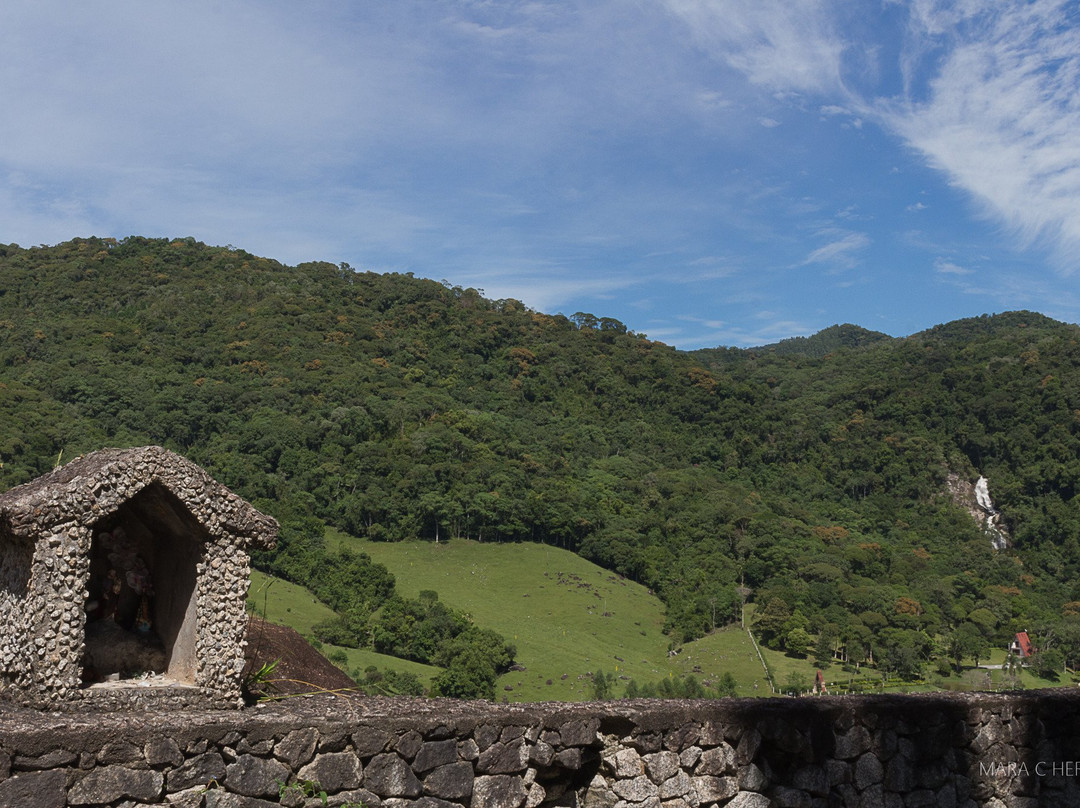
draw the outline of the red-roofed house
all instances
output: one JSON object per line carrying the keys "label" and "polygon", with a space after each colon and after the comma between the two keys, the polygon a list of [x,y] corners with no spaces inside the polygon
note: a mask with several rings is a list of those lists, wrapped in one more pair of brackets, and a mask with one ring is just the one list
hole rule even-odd
{"label": "red-roofed house", "polygon": [[1028,658],[1035,653],[1035,649],[1031,642],[1030,638],[1026,632],[1018,632],[1009,647],[1009,652],[1022,659]]}

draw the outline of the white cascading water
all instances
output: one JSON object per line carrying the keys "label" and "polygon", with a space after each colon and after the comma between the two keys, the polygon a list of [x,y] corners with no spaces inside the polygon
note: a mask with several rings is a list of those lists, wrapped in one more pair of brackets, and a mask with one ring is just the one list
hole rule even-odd
{"label": "white cascading water", "polygon": [[978,506],[987,513],[987,518],[985,524],[985,529],[991,540],[992,545],[995,550],[1003,550],[1008,546],[1006,536],[996,527],[996,522],[999,517],[999,513],[995,507],[989,494],[988,481],[984,476],[980,476],[975,485],[975,495]]}

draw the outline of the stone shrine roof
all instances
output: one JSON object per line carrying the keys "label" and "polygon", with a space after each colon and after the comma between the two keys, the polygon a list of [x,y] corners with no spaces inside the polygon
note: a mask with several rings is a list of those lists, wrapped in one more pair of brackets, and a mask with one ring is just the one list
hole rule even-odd
{"label": "stone shrine roof", "polygon": [[59,525],[70,523],[86,526],[113,512],[125,501],[154,483],[164,487],[202,524],[216,534],[226,533],[244,547],[271,547],[276,539],[278,528],[276,520],[263,514],[212,478],[196,464],[162,447],[149,446],[129,449],[104,449],[87,454],[27,483],[0,494],[0,539],[33,541]]}

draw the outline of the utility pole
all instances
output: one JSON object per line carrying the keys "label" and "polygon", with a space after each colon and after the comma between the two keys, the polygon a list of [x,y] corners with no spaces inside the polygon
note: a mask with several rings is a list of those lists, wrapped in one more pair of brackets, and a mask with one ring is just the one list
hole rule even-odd
{"label": "utility pole", "polygon": [[740,597],[741,601],[740,620],[740,624],[742,628],[746,629],[745,620],[745,607],[748,596],[751,594],[751,590],[745,586],[745,572],[743,571],[740,576],[740,585],[736,590]]}

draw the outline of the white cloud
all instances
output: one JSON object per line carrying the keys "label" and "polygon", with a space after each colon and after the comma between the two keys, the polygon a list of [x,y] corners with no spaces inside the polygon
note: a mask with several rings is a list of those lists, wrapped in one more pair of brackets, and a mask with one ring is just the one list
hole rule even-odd
{"label": "white cloud", "polygon": [[731,101],[715,90],[701,90],[694,94],[694,97],[697,105],[702,111],[711,113],[731,107]]}
{"label": "white cloud", "polygon": [[[3,160],[14,165],[49,165],[59,172],[86,165],[133,166],[158,162],[179,165],[192,161],[225,165],[274,153],[274,169],[295,171],[343,148],[343,139],[365,129],[360,107],[383,108],[393,95],[372,86],[377,54],[350,63],[336,62],[333,43],[322,46],[268,7],[248,8],[196,2],[168,7],[116,0],[89,7],[76,4],[60,15],[44,5],[12,2],[0,16],[0,96],[8,112],[0,121]],[[351,104],[334,103],[341,87],[348,87]],[[393,77],[383,72],[383,85],[393,84]],[[393,72],[393,65],[381,65],[382,70]]]}
{"label": "white cloud", "polygon": [[834,216],[838,219],[846,221],[865,221],[874,218],[860,211],[859,206],[855,204],[851,204],[838,211]]}
{"label": "white cloud", "polygon": [[807,336],[814,333],[814,329],[803,322],[784,318],[775,312],[768,310],[760,310],[753,313],[751,319],[760,323],[755,327],[747,327],[725,320],[685,315],[678,317],[679,321],[692,324],[693,328],[686,329],[675,327],[649,329],[648,334],[654,338],[663,338],[665,342],[676,347],[712,346],[727,345],[742,347],[755,347],[774,343],[792,336]]}
{"label": "white cloud", "polygon": [[974,270],[960,266],[952,262],[945,259],[940,258],[935,261],[935,268],[937,272],[942,274],[964,276],[974,274]]}
{"label": "white cloud", "polygon": [[841,116],[850,118],[850,120],[840,124],[845,128],[853,128],[857,130],[861,130],[864,124],[863,119],[854,114],[851,110],[845,107],[833,104],[821,106],[819,112],[823,118]]}
{"label": "white cloud", "polygon": [[811,252],[802,263],[803,265],[814,264],[825,264],[846,267],[854,266],[857,261],[857,253],[870,245],[871,240],[865,233],[848,232]]}
{"label": "white cloud", "polygon": [[697,40],[723,62],[745,74],[751,82],[773,90],[818,92],[835,91],[840,85],[840,66],[845,44],[835,30],[830,12],[832,4],[823,0],[666,0],[667,6],[688,25]]}
{"label": "white cloud", "polygon": [[[1076,103],[1077,76],[1080,72],[1080,31],[1063,26],[1065,9],[1056,1],[1020,5],[1002,4],[984,14],[985,22],[971,33],[958,33],[956,44],[947,55],[925,101],[888,109],[884,120],[956,184],[974,195],[989,212],[1013,230],[1027,245],[1044,236],[1055,243],[1064,262],[1071,259],[1065,254],[1080,245],[1080,144],[1080,108]],[[944,22],[935,18],[925,24],[935,32],[943,31]]]}
{"label": "white cloud", "polygon": [[[568,303],[585,298],[609,298],[620,292],[641,284],[640,279],[626,274],[584,277],[571,275],[561,268],[551,267],[539,272],[537,267],[499,265],[487,270],[465,275],[458,281],[462,285],[484,289],[486,297],[494,299],[513,298],[538,311],[553,312],[563,309]],[[594,312],[601,316],[603,312]]]}
{"label": "white cloud", "polygon": [[[320,0],[310,8],[279,2],[193,0],[179,7],[117,0],[68,7],[63,15],[33,0],[11,0],[0,7],[0,203],[0,229],[23,241],[62,240],[76,234],[189,234],[211,242],[227,241],[286,260],[326,257],[325,251],[388,252],[380,261],[424,261],[438,253],[437,230],[446,244],[476,234],[476,243],[521,241],[505,222],[511,214],[525,216],[590,176],[580,169],[597,146],[584,132],[631,130],[635,121],[706,103],[714,114],[728,105],[721,92],[675,78],[655,29],[608,2],[575,9],[535,2],[498,4],[422,1],[410,13],[399,6]],[[583,240],[591,222],[566,215],[558,222],[565,240]],[[559,211],[586,206],[585,201],[559,199]],[[652,189],[638,189],[636,199],[653,197]],[[297,255],[301,248],[318,249],[319,255]],[[340,255],[359,264],[361,255]],[[620,38],[607,36],[618,24]]]}
{"label": "white cloud", "polygon": [[669,274],[665,280],[670,283],[693,284],[709,281],[713,281],[731,277],[737,274],[739,270],[731,258],[715,256],[707,256],[690,261],[685,270],[681,270],[673,276]]}
{"label": "white cloud", "polygon": [[918,26],[946,47],[924,99],[881,106],[883,121],[948,176],[952,183],[973,195],[987,214],[1005,225],[1027,246],[1041,240],[1050,244],[1063,268],[1072,269],[1079,265],[1075,252],[1080,245],[1080,138],[1080,108],[1075,101],[1080,70],[1080,32],[1070,21],[1066,3],[1041,0],[1032,3],[974,4],[955,6],[925,2],[916,5]]}
{"label": "white cloud", "polygon": [[10,172],[5,176],[0,173],[0,243],[17,242],[24,246],[50,244],[69,239],[76,235],[91,235],[95,233],[84,200],[66,190],[44,187],[22,174]]}
{"label": "white cloud", "polygon": [[[1005,226],[1024,248],[1046,243],[1067,271],[1080,266],[1080,107],[1076,100],[1080,77],[1080,30],[1075,3],[1062,0],[1003,3],[986,0],[915,0],[908,5],[892,4],[908,12],[906,39],[893,69],[903,76],[903,93],[886,95],[866,82],[878,76],[882,51],[868,30],[847,26],[853,5],[815,0],[768,0],[667,0],[667,4],[689,27],[697,42],[715,58],[743,73],[750,82],[771,88],[776,98],[790,98],[791,93],[817,95],[822,117],[850,116],[849,126],[859,130],[869,118],[897,136],[979,203],[986,215]],[[860,50],[870,57],[855,58]]]}

